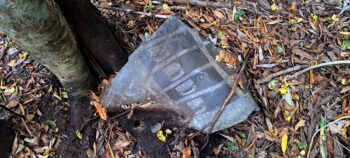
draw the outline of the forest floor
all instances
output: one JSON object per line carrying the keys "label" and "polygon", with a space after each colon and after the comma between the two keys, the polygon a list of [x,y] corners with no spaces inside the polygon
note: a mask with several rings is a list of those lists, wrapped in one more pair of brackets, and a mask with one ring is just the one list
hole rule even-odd
{"label": "forest floor", "polygon": [[[180,0],[158,0],[120,1],[92,0],[111,27],[115,28],[115,33],[124,48],[131,54],[140,43],[153,33],[171,15],[175,15],[193,29],[206,38],[212,38],[218,47],[230,52],[228,65],[242,65],[244,58],[250,55],[245,73],[250,83],[249,87],[261,108],[260,112],[253,113],[247,120],[231,128],[212,134],[209,143],[204,150],[200,150],[204,142],[205,134],[192,138],[196,131],[172,127],[165,143],[158,139],[155,133],[149,132],[149,138],[154,139],[145,150],[153,149],[160,156],[164,151],[174,157],[320,157],[350,157],[350,80],[349,61],[339,62],[339,60],[350,60],[350,4],[349,0],[339,1],[286,1],[278,0],[272,1],[262,0],[257,2],[253,1],[222,1],[215,3],[200,3],[196,0],[190,0],[185,4]],[[68,98],[67,93],[59,85],[57,81],[49,71],[36,62],[4,35],[0,33],[0,105],[22,116],[13,116],[11,120],[13,127],[1,127],[1,131],[6,128],[16,131],[13,135],[14,139],[6,143],[11,144],[12,157],[55,157],[65,150],[71,153],[70,157],[92,157],[99,155],[106,157],[143,157],[143,151],[133,148],[139,144],[144,144],[120,126],[127,117],[126,115],[106,121],[100,120],[89,100],[82,98]],[[0,117],[6,117],[9,112],[1,109]],[[99,98],[91,92],[90,98]],[[161,127],[165,134],[168,127]],[[225,58],[220,62],[226,62]],[[103,84],[109,81],[104,80]]]}

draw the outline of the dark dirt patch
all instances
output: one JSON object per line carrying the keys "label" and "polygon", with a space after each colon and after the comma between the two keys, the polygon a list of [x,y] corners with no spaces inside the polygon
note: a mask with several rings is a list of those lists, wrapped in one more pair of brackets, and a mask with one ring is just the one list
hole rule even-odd
{"label": "dark dirt patch", "polygon": [[139,109],[135,109],[130,119],[127,118],[127,116],[122,116],[117,119],[118,123],[134,137],[136,138],[137,142],[136,148],[134,148],[134,152],[141,150],[146,155],[153,158],[163,157],[167,157],[166,155],[170,154],[167,147],[172,144],[168,142],[173,142],[175,138],[174,135],[170,135],[167,139],[167,143],[162,142],[157,138],[156,134],[151,132],[151,129],[155,124],[164,122],[162,129],[171,129],[181,126],[179,123],[179,118],[182,117],[171,111],[152,111]]}
{"label": "dark dirt patch", "polygon": [[10,121],[2,120],[0,120],[0,153],[1,157],[8,157],[8,156],[11,152],[11,144],[13,143],[14,133],[12,127],[12,125]]}
{"label": "dark dirt patch", "polygon": [[[63,102],[57,99],[55,99],[49,96],[44,96],[40,104],[40,108],[43,113],[42,121],[51,120],[55,120],[61,136],[60,135],[61,142],[57,152],[59,157],[72,158],[86,158],[86,151],[91,145],[94,139],[95,131],[89,123],[94,112],[92,106],[90,106],[88,99],[83,97],[79,98],[71,98],[69,102]],[[76,131],[80,131],[83,135],[82,139],[78,139],[76,135]]]}

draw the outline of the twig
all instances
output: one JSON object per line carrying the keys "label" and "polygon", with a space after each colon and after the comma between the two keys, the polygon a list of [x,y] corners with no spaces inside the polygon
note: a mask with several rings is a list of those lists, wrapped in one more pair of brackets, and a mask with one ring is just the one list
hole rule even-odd
{"label": "twig", "polygon": [[238,86],[239,81],[240,77],[243,73],[245,68],[248,61],[249,56],[248,55],[244,62],[236,79],[235,80],[234,85],[232,87],[230,92],[225,99],[219,110],[216,114],[209,127],[209,129],[206,137],[206,141],[204,145],[202,146],[201,150],[203,150],[208,143],[209,139],[209,135],[212,131],[217,121],[220,117],[222,113],[227,106],[229,102],[233,96]]}
{"label": "twig", "polygon": [[344,13],[346,11],[350,9],[350,0],[344,0],[343,3],[343,7],[340,13],[338,14],[340,15]]}
{"label": "twig", "polygon": [[278,72],[271,74],[268,76],[262,79],[260,79],[257,81],[259,84],[268,82],[274,78],[282,75],[288,73],[299,70],[303,68],[308,67],[307,65],[298,65]]}
{"label": "twig", "polygon": [[349,152],[350,152],[350,149],[337,140],[338,139],[333,138],[333,140],[337,142],[338,144]]}
{"label": "twig", "polygon": [[223,8],[230,8],[234,5],[230,2],[214,2],[208,1],[192,0],[160,0],[158,1],[164,2],[171,3],[188,4],[200,7],[206,7]]}
{"label": "twig", "polygon": [[166,19],[170,17],[170,15],[162,15],[158,14],[148,13],[137,11],[133,11],[129,9],[118,8],[116,7],[105,5],[96,5],[95,3],[95,7],[99,8],[112,10],[117,11],[121,11],[131,13],[137,14],[150,17],[152,16],[157,18]]}
{"label": "twig", "polygon": [[[322,129],[318,129],[313,135],[310,143],[308,146],[309,147],[308,151],[307,156],[306,158],[309,158],[309,153],[310,155],[312,145],[314,140],[316,136],[321,130]],[[350,116],[345,116],[341,117],[329,123],[322,128],[325,128],[331,125],[332,124],[333,124],[341,120],[348,119],[350,119]]]}
{"label": "twig", "polygon": [[321,67],[326,66],[335,65],[346,64],[350,64],[350,60],[342,60],[338,61],[334,61],[325,63],[323,63],[316,65],[312,66],[297,72],[291,76],[287,77],[287,80],[294,78],[310,70]]}
{"label": "twig", "polygon": [[24,118],[26,117],[13,111],[5,106],[6,105],[0,104],[0,107],[9,112],[19,117]]}
{"label": "twig", "polygon": [[22,117],[21,120],[23,124],[24,124],[25,128],[30,136],[32,137],[33,135],[29,128],[28,127],[24,119]]}
{"label": "twig", "polygon": [[133,106],[130,108],[121,113],[114,116],[109,119],[114,119],[126,114],[135,109],[139,107],[145,106],[146,107],[152,104],[154,102],[150,101],[145,103],[140,103],[135,106]]}

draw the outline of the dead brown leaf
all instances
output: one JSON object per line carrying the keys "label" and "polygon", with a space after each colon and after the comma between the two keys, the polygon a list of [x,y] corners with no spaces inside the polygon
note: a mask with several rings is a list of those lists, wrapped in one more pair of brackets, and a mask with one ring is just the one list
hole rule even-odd
{"label": "dead brown leaf", "polygon": [[306,52],[298,48],[293,48],[292,50],[293,54],[297,54],[296,55],[300,56],[309,60],[313,60],[314,59],[313,56]]}
{"label": "dead brown leaf", "polygon": [[8,108],[12,108],[16,107],[19,103],[17,100],[10,100],[6,106]]}
{"label": "dead brown leaf", "polygon": [[189,146],[185,148],[182,150],[182,158],[190,158],[191,156],[191,146]]}
{"label": "dead brown leaf", "polygon": [[93,104],[101,119],[106,120],[107,120],[107,112],[104,106],[98,102],[96,101],[92,101]]}

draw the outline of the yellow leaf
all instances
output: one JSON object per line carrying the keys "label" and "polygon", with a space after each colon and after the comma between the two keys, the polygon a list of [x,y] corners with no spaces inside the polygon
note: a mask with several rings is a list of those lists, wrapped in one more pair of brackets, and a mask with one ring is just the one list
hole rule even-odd
{"label": "yellow leaf", "polygon": [[312,13],[310,15],[315,22],[318,18],[318,16],[316,14]]}
{"label": "yellow leaf", "polygon": [[350,52],[341,52],[340,55],[342,57],[346,57],[350,56]]}
{"label": "yellow leaf", "polygon": [[297,130],[301,127],[305,126],[305,120],[301,119],[299,121],[295,126],[295,130]]}
{"label": "yellow leaf", "polygon": [[342,31],[338,33],[340,33],[340,34],[348,36],[346,35],[350,35],[350,32],[344,32]]}
{"label": "yellow leaf", "polygon": [[181,157],[186,158],[190,158],[191,156],[191,147],[189,146],[187,147],[182,150],[182,154],[183,156]]}
{"label": "yellow leaf", "polygon": [[163,142],[167,141],[166,140],[166,136],[164,135],[162,130],[159,130],[156,134],[158,139]]}
{"label": "yellow leaf", "polygon": [[75,130],[77,131],[75,132],[78,139],[82,139],[82,134],[79,130]]}
{"label": "yellow leaf", "polygon": [[281,131],[283,131],[283,134],[281,140],[281,147],[283,154],[285,154],[287,149],[288,141],[288,130],[289,129],[285,128]]}
{"label": "yellow leaf", "polygon": [[4,93],[11,94],[15,93],[16,92],[16,88],[14,87],[10,87],[12,88],[6,88],[4,92]]}
{"label": "yellow leaf", "polygon": [[274,2],[270,7],[271,10],[274,11],[278,10],[278,7]]}
{"label": "yellow leaf", "polygon": [[101,119],[106,120],[107,120],[107,112],[104,106],[98,102],[94,101],[93,100],[93,104]]}
{"label": "yellow leaf", "polygon": [[172,131],[169,129],[164,130],[166,131],[166,134],[172,134]]}
{"label": "yellow leaf", "polygon": [[283,87],[281,88],[279,88],[279,93],[282,94],[286,94],[288,92],[287,88]]}
{"label": "yellow leaf", "polygon": [[22,52],[24,53],[20,53],[19,56],[20,58],[25,59],[28,55],[28,53],[26,52]]}
{"label": "yellow leaf", "polygon": [[16,60],[11,60],[7,65],[11,67],[15,66],[16,62]]}
{"label": "yellow leaf", "polygon": [[347,128],[341,128],[341,133],[346,139]]}
{"label": "yellow leaf", "polygon": [[331,18],[333,20],[331,21],[338,22],[339,20],[339,19],[337,15],[335,14],[333,14]]}

